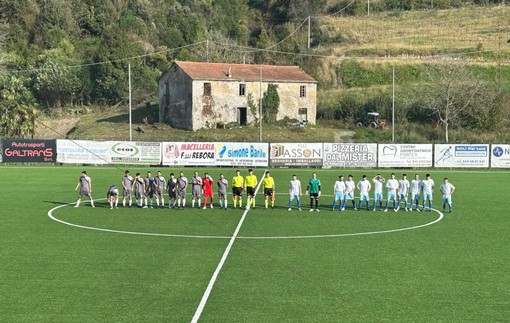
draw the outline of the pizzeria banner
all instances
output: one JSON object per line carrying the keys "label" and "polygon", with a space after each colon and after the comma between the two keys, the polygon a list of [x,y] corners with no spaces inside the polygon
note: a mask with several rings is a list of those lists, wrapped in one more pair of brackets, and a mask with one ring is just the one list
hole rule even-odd
{"label": "pizzeria banner", "polygon": [[238,142],[236,143],[229,142],[225,143],[215,143],[216,165],[221,166],[226,166],[267,167],[269,164],[269,154],[268,143],[250,143]]}
{"label": "pizzeria banner", "polygon": [[324,143],[324,151],[323,166],[324,168],[337,167],[377,167],[377,144],[347,143]]}
{"label": "pizzeria banner", "polygon": [[51,163],[56,162],[56,141],[54,140],[19,139],[2,139],[2,162],[47,162]]}
{"label": "pizzeria banner", "polygon": [[57,162],[62,163],[89,164],[108,164],[109,160],[109,142],[80,140],[71,140],[57,139]]}
{"label": "pizzeria banner", "polygon": [[109,141],[109,151],[110,163],[115,164],[155,165],[161,163],[162,156],[161,155],[161,148],[162,144],[159,142],[137,142],[115,141]]}
{"label": "pizzeria banner", "polygon": [[432,167],[433,163],[433,144],[378,144],[378,167],[407,167],[411,168],[428,167]]}
{"label": "pizzeria banner", "polygon": [[484,168],[489,167],[489,145],[485,144],[462,145],[450,144],[436,144],[434,148],[434,166],[437,167],[479,168]]}
{"label": "pizzeria banner", "polygon": [[163,142],[163,157],[162,159],[163,165],[206,166],[215,164],[215,143],[205,142]]}
{"label": "pizzeria banner", "polygon": [[271,166],[323,166],[323,143],[272,143],[270,150]]}
{"label": "pizzeria banner", "polygon": [[506,144],[492,144],[491,147],[491,161],[490,163],[491,167],[496,168],[510,168],[510,145]]}

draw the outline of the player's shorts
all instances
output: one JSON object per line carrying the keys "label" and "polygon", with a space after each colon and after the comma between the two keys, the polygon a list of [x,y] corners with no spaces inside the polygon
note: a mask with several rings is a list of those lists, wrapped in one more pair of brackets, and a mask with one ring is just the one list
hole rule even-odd
{"label": "player's shorts", "polygon": [[367,201],[367,203],[370,199],[368,194],[366,193],[360,193],[360,201]]}
{"label": "player's shorts", "polygon": [[344,198],[344,192],[340,191],[338,192],[336,192],[335,195],[335,201],[339,200],[343,200]]}
{"label": "player's shorts", "polygon": [[387,201],[393,200],[397,200],[396,196],[396,192],[388,192]]}
{"label": "player's shorts", "polygon": [[247,196],[249,196],[253,197],[255,193],[255,188],[253,187],[248,187],[246,188]]}
{"label": "player's shorts", "polygon": [[79,197],[82,197],[83,195],[88,196],[90,195],[90,191],[87,187],[86,189],[81,189],[79,195]]}
{"label": "player's shorts", "polygon": [[374,196],[374,200],[377,201],[381,201],[383,200],[383,196],[382,193],[375,193]]}
{"label": "player's shorts", "polygon": [[192,189],[192,197],[201,197],[201,189],[200,185],[194,185]]}
{"label": "player's shorts", "polygon": [[452,199],[451,195],[445,196],[444,194],[442,197],[442,201],[445,203],[451,204],[452,203]]}
{"label": "player's shorts", "polygon": [[420,198],[420,193],[412,193],[411,195],[413,200],[419,200]]}
{"label": "player's shorts", "polygon": [[242,187],[234,187],[233,186],[232,191],[233,196],[242,196]]}
{"label": "player's shorts", "polygon": [[406,201],[408,200],[408,196],[405,194],[399,194],[399,199],[402,200]]}
{"label": "player's shorts", "polygon": [[175,195],[177,195],[175,190],[172,191],[171,188],[168,192],[168,195],[169,199],[176,199],[177,196]]}
{"label": "player's shorts", "polygon": [[177,193],[179,197],[184,198],[186,197],[186,190],[184,189],[178,189],[178,193]]}
{"label": "player's shorts", "polygon": [[294,200],[295,197],[298,201],[300,198],[299,194],[295,193],[291,193],[290,196],[290,201]]}
{"label": "player's shorts", "polygon": [[264,196],[272,196],[273,194],[273,188],[264,188]]}
{"label": "player's shorts", "polygon": [[433,198],[432,194],[428,193],[424,193],[424,195],[423,200],[425,200],[423,201],[428,200],[432,201],[433,199]]}
{"label": "player's shorts", "polygon": [[163,189],[159,188],[156,188],[155,193],[155,195],[161,197],[163,194]]}
{"label": "player's shorts", "polygon": [[137,199],[141,199],[143,195],[143,192],[140,190],[135,190],[135,198]]}
{"label": "player's shorts", "polygon": [[211,190],[204,190],[203,195],[205,197],[212,197],[213,195],[213,191]]}
{"label": "player's shorts", "polygon": [[145,196],[146,196],[150,198],[153,198],[154,192],[153,190],[149,190],[147,191],[146,189]]}
{"label": "player's shorts", "polygon": [[107,193],[107,197],[108,199],[113,198],[117,198],[119,194],[118,189],[114,189],[116,190],[108,191]]}
{"label": "player's shorts", "polygon": [[310,198],[313,198],[318,199],[319,198],[319,194],[317,193],[310,193]]}
{"label": "player's shorts", "polygon": [[226,190],[219,190],[218,192],[218,196],[221,198],[225,198],[227,195],[227,194]]}
{"label": "player's shorts", "polygon": [[132,193],[131,189],[124,189],[123,192],[123,196],[126,197],[130,197]]}
{"label": "player's shorts", "polygon": [[346,193],[345,196],[345,200],[354,200],[354,193],[350,192],[352,193]]}

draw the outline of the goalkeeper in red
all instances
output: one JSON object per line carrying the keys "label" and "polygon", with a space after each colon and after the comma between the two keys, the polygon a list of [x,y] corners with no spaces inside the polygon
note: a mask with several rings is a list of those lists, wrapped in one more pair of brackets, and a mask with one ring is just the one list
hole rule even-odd
{"label": "goalkeeper in red", "polygon": [[210,207],[212,210],[213,206],[213,189],[212,187],[214,183],[214,181],[210,175],[206,172],[202,180],[203,198],[203,209],[207,209],[207,201],[209,197]]}

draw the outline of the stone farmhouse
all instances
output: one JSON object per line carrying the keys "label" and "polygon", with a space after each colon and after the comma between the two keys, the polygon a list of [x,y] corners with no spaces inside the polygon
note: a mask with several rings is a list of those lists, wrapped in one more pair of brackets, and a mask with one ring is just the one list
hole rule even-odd
{"label": "stone farmhouse", "polygon": [[280,101],[280,105],[277,116],[277,121],[286,117],[305,123],[315,124],[316,118],[316,103],[317,81],[307,74],[297,66],[283,66],[213,63],[176,61],[173,65],[159,80],[159,122],[166,122],[175,128],[191,130],[196,130],[206,128],[214,128],[222,124],[236,123],[244,125],[254,122],[259,115],[259,97],[267,90],[268,84],[277,84]]}

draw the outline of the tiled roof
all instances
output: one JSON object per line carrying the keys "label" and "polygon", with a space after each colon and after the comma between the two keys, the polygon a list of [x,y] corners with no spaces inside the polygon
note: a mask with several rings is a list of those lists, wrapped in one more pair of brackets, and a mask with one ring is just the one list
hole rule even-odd
{"label": "tiled roof", "polygon": [[181,68],[185,73],[195,80],[223,80],[246,81],[260,81],[262,72],[262,80],[265,82],[296,82],[313,83],[318,82],[307,74],[298,66],[284,66],[262,65],[240,64],[218,63],[214,63],[179,61],[174,63]]}

